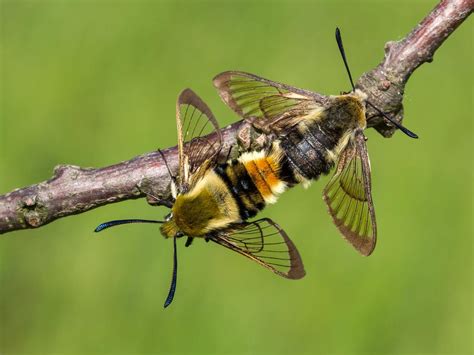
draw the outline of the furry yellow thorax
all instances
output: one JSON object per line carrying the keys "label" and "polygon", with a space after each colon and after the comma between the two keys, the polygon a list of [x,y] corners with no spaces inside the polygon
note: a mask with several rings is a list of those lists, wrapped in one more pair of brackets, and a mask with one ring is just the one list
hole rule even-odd
{"label": "furry yellow thorax", "polygon": [[190,237],[203,237],[208,233],[214,230],[228,226],[229,224],[241,222],[237,204],[236,203],[224,182],[217,176],[213,170],[209,170],[203,177],[188,193],[178,195],[172,209],[172,215],[171,220],[163,224],[161,230],[162,234],[166,237],[174,237],[178,231]]}
{"label": "furry yellow thorax", "polygon": [[367,95],[359,89],[354,90],[356,91],[350,93],[346,95],[342,95],[346,101],[348,107],[348,111],[352,111],[355,117],[359,128],[365,129],[367,124],[366,119],[366,111],[365,102],[367,99]]}

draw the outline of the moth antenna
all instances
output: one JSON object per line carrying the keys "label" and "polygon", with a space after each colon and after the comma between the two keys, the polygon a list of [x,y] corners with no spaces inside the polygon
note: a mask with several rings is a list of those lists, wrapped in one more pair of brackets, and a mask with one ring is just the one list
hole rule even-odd
{"label": "moth antenna", "polygon": [[415,139],[419,138],[418,135],[406,128],[400,124],[396,121],[391,118],[381,110],[379,109],[369,101],[367,101],[365,102],[369,105],[385,118],[388,120],[399,129],[408,136]]}
{"label": "moth antenna", "polygon": [[157,149],[160,154],[162,158],[165,163],[165,165],[170,176],[171,182],[171,194],[174,199],[176,199],[177,191],[177,181],[176,177],[172,174],[168,164],[165,156],[161,149]]}
{"label": "moth antenna", "polygon": [[177,281],[177,270],[178,266],[177,255],[177,237],[174,237],[174,249],[173,264],[174,262],[173,268],[172,279],[168,295],[166,299],[164,304],[164,308],[168,307],[171,303],[173,300],[176,289]]}
{"label": "moth antenna", "polygon": [[342,57],[345,67],[349,77],[353,92],[354,90],[355,92],[355,87],[350,70],[348,64],[344,49],[341,35],[340,31],[338,27],[336,27],[336,31],[335,33],[336,39],[340,53]]}
{"label": "moth antenna", "polygon": [[161,149],[158,149],[158,151],[160,154],[164,162],[171,179],[172,179],[173,182],[175,179],[174,175],[172,174],[168,164],[165,156]]}
{"label": "moth antenna", "polygon": [[94,231],[99,232],[103,230],[114,226],[126,224],[137,223],[165,223],[162,221],[154,220],[134,219],[126,219],[122,220],[115,220],[103,223],[96,227]]}
{"label": "moth antenna", "polygon": [[232,152],[232,145],[231,147],[230,145],[229,150],[227,154],[225,162],[226,161],[227,162],[229,160],[231,152]]}
{"label": "moth antenna", "polygon": [[[353,91],[355,91],[355,87],[350,70],[348,64],[344,49],[341,35],[340,31],[338,27],[336,27],[335,35],[339,50],[341,54],[346,70],[348,74]],[[391,118],[381,110],[374,105],[368,101],[365,102],[369,105],[404,133],[408,136],[412,138],[418,138],[418,135],[403,126]]]}

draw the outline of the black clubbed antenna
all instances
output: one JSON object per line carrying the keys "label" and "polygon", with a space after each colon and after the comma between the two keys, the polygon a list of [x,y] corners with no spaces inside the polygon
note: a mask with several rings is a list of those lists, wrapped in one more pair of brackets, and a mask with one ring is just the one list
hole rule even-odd
{"label": "black clubbed antenna", "polygon": [[382,111],[370,102],[368,101],[366,101],[368,105],[369,105],[374,109],[380,114],[388,120],[399,129],[408,136],[415,139],[419,138],[418,135],[406,128],[397,122],[395,121]]}
{"label": "black clubbed antenna", "polygon": [[[355,87],[349,67],[347,61],[343,45],[341,34],[339,28],[336,28],[335,34],[337,43],[346,69],[348,74],[353,91],[355,91]],[[385,118],[389,121],[404,133],[412,138],[418,138],[418,135],[417,135],[403,126],[399,123],[394,120],[374,105],[368,101],[365,102],[369,105]]]}
{"label": "black clubbed antenna", "polygon": [[175,294],[177,282],[177,270],[178,266],[177,255],[177,247],[176,243],[177,237],[174,237],[174,250],[173,261],[174,263],[173,268],[172,279],[168,295],[166,299],[164,304],[164,308],[168,307],[171,303],[173,300]]}
{"label": "black clubbed antenna", "polygon": [[347,61],[340,32],[339,28],[337,26],[335,34],[337,43],[347,72],[349,77],[353,92],[354,90],[355,92],[355,86],[352,77]]}
{"label": "black clubbed antenna", "polygon": [[96,227],[94,231],[99,232],[110,227],[116,226],[119,225],[135,223],[158,223],[160,224],[165,222],[161,221],[153,220],[135,219],[126,219],[122,220],[115,220],[103,223]]}

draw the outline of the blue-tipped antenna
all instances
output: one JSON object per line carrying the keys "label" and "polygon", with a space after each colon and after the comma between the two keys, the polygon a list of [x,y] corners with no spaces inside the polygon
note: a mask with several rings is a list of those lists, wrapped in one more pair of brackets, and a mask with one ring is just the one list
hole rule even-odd
{"label": "blue-tipped antenna", "polygon": [[[355,86],[352,77],[348,64],[346,57],[341,35],[339,28],[336,28],[335,36],[344,64],[350,80],[351,85],[353,90],[355,90]],[[394,120],[374,105],[368,101],[365,102],[370,106],[399,129],[408,136],[412,138],[418,138],[418,135],[411,131],[406,128],[399,123]]]}
{"label": "blue-tipped antenna", "polygon": [[135,219],[126,219],[122,220],[115,220],[103,223],[96,227],[94,231],[99,232],[103,230],[114,226],[126,224],[137,223],[165,223],[162,221],[153,220]]}
{"label": "blue-tipped antenna", "polygon": [[[178,266],[177,255],[177,237],[174,237],[174,251],[173,260],[174,264],[171,283],[167,298],[166,299],[164,305],[165,308],[169,306],[172,302],[174,298],[175,293],[177,284],[177,270]],[[101,224],[95,228],[95,232],[99,232],[110,227],[126,224],[137,223],[156,223],[160,224],[165,222],[161,221],[153,220],[137,219],[126,219],[122,220],[115,220],[107,222]]]}
{"label": "blue-tipped antenna", "polygon": [[164,304],[164,308],[168,307],[171,303],[173,300],[175,294],[177,282],[177,270],[178,266],[177,255],[177,247],[176,242],[177,238],[175,236],[174,239],[174,255],[173,259],[174,263],[172,277],[172,279],[170,287],[169,292]]}

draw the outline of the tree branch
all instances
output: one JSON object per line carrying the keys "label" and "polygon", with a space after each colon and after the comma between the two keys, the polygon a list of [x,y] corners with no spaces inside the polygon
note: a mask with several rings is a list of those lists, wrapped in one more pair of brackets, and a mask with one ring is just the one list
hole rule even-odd
{"label": "tree branch", "polygon": [[[169,176],[166,166],[158,152],[151,152],[108,167],[93,169],[67,165],[56,166],[52,179],[24,188],[15,190],[0,197],[0,234],[16,230],[39,227],[65,216],[81,213],[110,203],[147,196],[148,203],[155,204],[151,195],[169,202]],[[388,42],[385,47],[385,58],[377,67],[363,75],[357,82],[357,86],[368,94],[369,100],[379,108],[396,115],[396,120],[401,121],[403,116],[402,102],[405,85],[413,71],[425,62],[431,62],[435,51],[458,26],[473,12],[474,0],[442,0],[424,20],[410,33],[403,39],[397,42]],[[239,121],[222,130],[224,143],[223,155],[227,155],[229,149],[243,147],[244,149],[261,147],[268,137],[260,136],[247,122]],[[391,137],[396,130],[381,117],[375,117],[370,120],[372,126],[385,137]],[[163,151],[171,170],[176,172],[178,163],[176,146]],[[368,116],[376,116],[375,112],[368,111]]]}
{"label": "tree branch", "polygon": [[[442,0],[405,38],[396,42],[387,42],[385,46],[385,58],[377,67],[361,76],[356,86],[368,94],[368,98],[375,106],[384,111],[392,113],[397,121],[401,122],[403,118],[403,108],[402,103],[405,86],[412,73],[423,63],[432,61],[435,52],[447,38],[472,12],[474,7],[474,0]],[[385,137],[391,137],[397,129],[385,121],[380,115],[370,120],[370,126],[374,128]],[[368,117],[378,115],[373,109],[368,106]]]}

